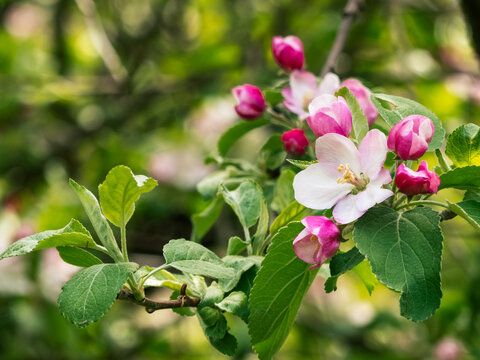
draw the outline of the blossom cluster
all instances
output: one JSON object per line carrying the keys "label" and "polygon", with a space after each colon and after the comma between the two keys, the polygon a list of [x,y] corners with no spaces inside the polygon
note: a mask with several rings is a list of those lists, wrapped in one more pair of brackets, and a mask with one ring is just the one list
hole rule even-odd
{"label": "blossom cluster", "polygon": [[[302,221],[306,228],[293,241],[294,249],[298,257],[308,263],[313,264],[312,268],[318,267],[338,251],[341,235],[338,225],[348,224],[358,219],[370,208],[385,201],[399,192],[409,196],[436,193],[440,183],[438,175],[428,169],[427,161],[422,161],[417,172],[405,165],[403,161],[417,160],[426,152],[435,132],[432,120],[422,115],[411,115],[404,118],[391,129],[387,136],[377,128],[369,130],[357,146],[350,138],[353,125],[352,113],[346,100],[336,93],[345,86],[355,98],[371,128],[378,116],[378,112],[371,99],[372,92],[358,80],[351,78],[342,81],[335,73],[327,73],[319,82],[314,74],[305,70],[305,58],[301,40],[294,36],[277,37],[272,40],[272,53],[276,62],[289,75],[289,86],[282,89],[283,103],[284,108],[297,116],[305,129],[293,128],[282,135],[285,151],[294,156],[301,157],[306,154],[309,144],[308,137],[315,137],[315,153],[317,161],[298,173],[293,182],[295,197],[298,203],[310,209],[319,210],[333,209],[332,219],[322,216],[309,216]],[[260,89],[254,85],[244,84],[231,90],[238,103],[235,109],[238,115],[246,120],[252,120],[261,117],[267,108],[267,103]],[[394,151],[396,161],[394,186],[391,173],[384,165],[389,150]]]}

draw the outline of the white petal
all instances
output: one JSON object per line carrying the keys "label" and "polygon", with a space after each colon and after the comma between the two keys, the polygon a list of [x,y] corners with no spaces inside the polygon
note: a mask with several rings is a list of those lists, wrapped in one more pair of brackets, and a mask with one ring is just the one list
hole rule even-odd
{"label": "white petal", "polygon": [[379,187],[386,184],[390,183],[392,180],[390,173],[387,169],[383,168],[382,168],[376,176],[372,178],[370,178],[370,185],[376,186]]}
{"label": "white petal", "polygon": [[361,162],[361,171],[369,177],[373,177],[377,175],[385,162],[386,156],[388,150],[387,145],[387,141],[385,135],[377,129],[373,129],[368,132],[362,141],[360,145],[358,150],[360,154]]}
{"label": "white petal", "polygon": [[333,211],[333,216],[336,221],[341,224],[346,224],[351,222],[357,219],[363,215],[366,211],[359,210],[356,204],[358,195],[348,195],[337,203]]}
{"label": "white petal", "polygon": [[294,100],[297,105],[303,107],[304,102],[308,98],[312,99],[316,94],[316,79],[314,75],[306,71],[294,70],[290,76],[290,86]]}
{"label": "white petal", "polygon": [[357,208],[360,210],[365,211],[377,204],[382,202],[394,194],[391,190],[381,188],[381,187],[372,186],[368,186],[366,190],[358,194],[357,199]]}
{"label": "white petal", "polygon": [[340,174],[338,170],[339,165],[344,165],[348,164],[350,169],[356,174],[360,175],[360,155],[353,142],[344,136],[333,133],[329,133],[317,139],[316,144],[316,155],[319,163],[329,177],[337,179]]}
{"label": "white petal", "polygon": [[336,182],[337,177],[333,178],[328,176],[319,164],[313,164],[296,175],[293,182],[293,186],[295,194],[295,199],[301,204],[311,209],[329,209],[340,199],[349,193],[354,186],[350,184],[340,184]]}
{"label": "white petal", "polygon": [[324,94],[314,98],[308,107],[310,115],[313,116],[319,110],[323,108],[329,107],[334,103],[338,101],[338,100],[335,96],[328,94]]}
{"label": "white petal", "polygon": [[340,85],[340,80],[338,76],[336,74],[332,73],[327,73],[324,77],[322,81],[319,86],[319,93],[322,94],[332,94],[332,95],[339,89]]}

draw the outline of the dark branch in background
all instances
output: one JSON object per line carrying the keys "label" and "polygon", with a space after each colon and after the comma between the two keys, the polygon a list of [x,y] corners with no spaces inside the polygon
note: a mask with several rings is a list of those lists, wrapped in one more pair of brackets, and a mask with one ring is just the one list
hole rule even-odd
{"label": "dark branch in background", "polygon": [[186,293],[187,284],[183,284],[180,290],[179,297],[175,300],[156,301],[146,298],[140,301],[135,299],[134,295],[129,291],[122,289],[117,296],[117,300],[126,300],[132,302],[136,304],[144,307],[148,313],[152,313],[157,310],[188,307],[197,307],[201,299],[190,297]]}
{"label": "dark branch in background", "polygon": [[443,211],[439,214],[441,218],[441,221],[444,221],[449,220],[457,216],[457,214],[452,211],[447,209]]}
{"label": "dark branch in background", "polygon": [[480,0],[461,0],[461,4],[462,8],[466,21],[470,26],[471,33],[473,45],[475,51],[477,55],[477,60],[480,61],[480,21],[479,17],[480,13]]}
{"label": "dark branch in background", "polygon": [[342,20],[333,45],[331,49],[321,73],[321,78],[327,73],[333,70],[337,59],[344,47],[351,27],[356,16],[361,9],[363,4],[363,0],[349,0],[344,10]]}

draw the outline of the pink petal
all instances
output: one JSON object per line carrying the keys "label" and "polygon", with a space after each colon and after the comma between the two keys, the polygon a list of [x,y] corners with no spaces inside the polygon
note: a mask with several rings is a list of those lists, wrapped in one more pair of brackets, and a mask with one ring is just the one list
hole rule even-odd
{"label": "pink petal", "polygon": [[336,122],[334,118],[322,112],[317,112],[314,116],[310,116],[306,119],[309,126],[317,137],[320,137],[328,133],[336,133],[347,137],[350,133],[345,133],[344,129]]}
{"label": "pink petal", "polygon": [[332,133],[329,133],[316,140],[316,154],[318,161],[318,163],[328,177],[336,180],[339,176],[338,168],[341,164],[344,165],[348,164],[351,170],[358,175],[360,174],[360,154],[353,142],[344,136]]}
{"label": "pink petal", "polygon": [[319,111],[324,108],[327,108],[333,106],[331,105],[335,103],[339,100],[334,96],[329,94],[324,94],[316,97],[315,97],[309,105],[308,108],[310,115],[312,116]]}
{"label": "pink petal", "polygon": [[349,193],[352,189],[354,185],[348,184],[337,184],[338,170],[334,177],[329,177],[320,164],[312,164],[307,169],[300,171],[295,177],[293,183],[295,198],[299,203],[311,209],[329,209],[340,199]]}
{"label": "pink petal", "polygon": [[336,221],[341,224],[346,224],[351,222],[361,217],[367,210],[360,210],[356,205],[358,195],[348,195],[337,203],[333,211],[333,216]]}
{"label": "pink petal", "polygon": [[358,149],[360,154],[361,164],[361,171],[369,177],[372,177],[377,175],[385,162],[386,156],[388,150],[387,145],[387,141],[385,136],[381,131],[374,129],[368,132],[362,141]]}
{"label": "pink petal", "polygon": [[293,245],[296,256],[305,262],[311,264],[315,264],[316,262],[314,256],[317,251],[320,244],[316,241],[312,241],[311,238],[313,235],[307,230],[309,229],[305,229],[294,239]]}

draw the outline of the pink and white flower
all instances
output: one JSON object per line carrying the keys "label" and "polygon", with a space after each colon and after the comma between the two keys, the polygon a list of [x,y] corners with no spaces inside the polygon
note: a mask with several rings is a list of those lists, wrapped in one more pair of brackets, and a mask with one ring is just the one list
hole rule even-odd
{"label": "pink and white flower", "polygon": [[310,209],[331,209],[334,205],[333,216],[338,223],[347,224],[361,217],[369,208],[393,195],[391,190],[382,188],[383,184],[388,184],[392,180],[388,170],[383,167],[388,149],[385,135],[377,129],[369,131],[357,149],[351,140],[341,135],[334,133],[329,133],[316,140],[316,155],[319,162],[296,174],[293,184],[296,201]]}
{"label": "pink and white flower", "polygon": [[353,78],[350,78],[344,81],[343,81],[340,87],[346,86],[350,91],[356,98],[358,102],[360,107],[366,116],[368,121],[368,125],[371,126],[374,122],[378,116],[378,112],[370,99],[371,91],[366,87],[358,80]]}
{"label": "pink and white flower", "polygon": [[388,136],[388,147],[392,150],[396,151],[399,157],[404,160],[415,160],[421,157],[427,150],[429,144],[433,137],[435,129],[432,121],[427,117],[420,115],[409,115],[393,126]]}
{"label": "pink and white flower", "polygon": [[272,51],[274,58],[279,65],[287,71],[296,70],[302,69],[305,63],[303,45],[301,41],[298,37],[294,36],[289,36],[285,37],[275,36],[272,40]]}
{"label": "pink and white flower", "polygon": [[338,250],[340,243],[340,232],[337,226],[329,219],[323,216],[308,216],[302,220],[302,224],[306,227],[297,236],[293,242],[294,251],[298,258],[309,264],[314,264],[309,270],[319,267],[328,259],[335,255]]}
{"label": "pink and white flower", "polygon": [[434,171],[429,171],[427,161],[422,161],[418,168],[418,171],[415,171],[402,164],[397,168],[395,179],[395,184],[401,192],[409,196],[420,194],[437,193],[440,182],[439,176]]}
{"label": "pink and white flower", "polygon": [[290,75],[290,87],[285,88],[282,90],[282,94],[285,99],[283,103],[287,109],[298,115],[300,119],[304,120],[309,116],[308,107],[312,100],[318,96],[324,94],[329,94],[333,95],[339,88],[340,81],[337,75],[330,73],[326,74],[321,82],[318,86],[315,75],[306,71],[294,70]]}
{"label": "pink and white flower", "polygon": [[324,94],[315,98],[309,105],[309,111],[310,115],[306,120],[309,126],[317,137],[323,136],[328,133],[336,133],[348,137],[352,128],[352,115],[344,98],[340,97],[338,98],[330,94]]}
{"label": "pink and white flower", "polygon": [[235,110],[239,116],[245,119],[250,120],[256,119],[262,115],[264,110],[265,110],[266,104],[265,100],[261,91],[258,87],[248,84],[243,85],[234,87],[232,90],[232,93],[236,100],[238,104],[235,106]]}

